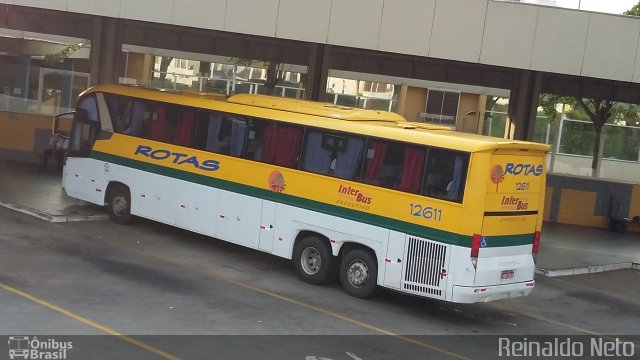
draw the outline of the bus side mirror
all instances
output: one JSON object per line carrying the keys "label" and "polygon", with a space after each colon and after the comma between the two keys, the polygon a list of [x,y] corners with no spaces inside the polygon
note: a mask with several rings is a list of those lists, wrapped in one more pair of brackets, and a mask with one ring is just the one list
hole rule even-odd
{"label": "bus side mirror", "polygon": [[59,123],[59,117],[57,116],[55,116],[52,122],[51,135],[54,135],[58,133]]}
{"label": "bus side mirror", "polygon": [[60,134],[60,128],[61,118],[62,118],[69,115],[74,115],[77,113],[74,111],[72,112],[68,112],[59,114],[55,116],[54,117],[52,122],[51,135],[55,135]]}

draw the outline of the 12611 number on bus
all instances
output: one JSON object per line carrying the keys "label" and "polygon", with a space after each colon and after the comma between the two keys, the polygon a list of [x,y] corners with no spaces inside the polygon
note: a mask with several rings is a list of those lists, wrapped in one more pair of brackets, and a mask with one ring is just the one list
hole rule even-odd
{"label": "12611 number on bus", "polygon": [[419,204],[415,204],[411,203],[410,206],[410,210],[411,216],[420,217],[429,220],[437,221],[441,221],[442,217],[442,209],[440,209],[428,206],[424,206]]}

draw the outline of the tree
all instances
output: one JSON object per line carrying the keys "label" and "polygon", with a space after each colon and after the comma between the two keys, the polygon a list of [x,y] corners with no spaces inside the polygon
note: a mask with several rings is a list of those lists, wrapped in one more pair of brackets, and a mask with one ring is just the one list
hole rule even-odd
{"label": "tree", "polygon": [[266,71],[265,90],[266,94],[271,95],[276,95],[276,86],[284,80],[285,72],[283,69],[284,63],[267,62]]}
{"label": "tree", "polygon": [[640,0],[637,4],[628,10],[624,12],[625,15],[638,16],[640,16]]}
{"label": "tree", "polygon": [[77,44],[70,44],[63,47],[62,49],[55,53],[45,55],[44,59],[46,63],[50,66],[63,62],[67,58],[76,51],[86,46],[90,46],[90,40],[84,40]]}
{"label": "tree", "polygon": [[562,96],[550,94],[544,94],[539,101],[539,106],[541,106],[544,112],[552,121],[556,119],[558,114],[556,108],[557,103],[567,104],[575,108],[579,108],[585,113],[587,118],[592,122],[594,133],[592,152],[592,176],[596,178],[600,157],[600,149],[603,129],[605,124],[611,120],[621,117],[637,119],[640,108],[636,105],[619,103],[602,98],[586,99]]}
{"label": "tree", "polygon": [[168,67],[169,67],[174,58],[166,56],[162,56],[161,58],[159,72],[159,79],[162,81],[166,79]]}

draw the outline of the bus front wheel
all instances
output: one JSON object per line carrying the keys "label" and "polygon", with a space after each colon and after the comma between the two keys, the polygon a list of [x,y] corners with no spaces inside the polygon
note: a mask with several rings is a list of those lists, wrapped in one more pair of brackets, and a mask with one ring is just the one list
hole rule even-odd
{"label": "bus front wheel", "polygon": [[351,295],[360,298],[365,298],[372,295],[376,289],[378,272],[377,271],[377,264],[375,258],[370,252],[360,248],[356,248],[351,250],[342,257],[340,268],[340,281],[345,291]]}
{"label": "bus front wheel", "polygon": [[307,236],[302,239],[296,244],[293,255],[294,267],[297,275],[304,281],[312,284],[317,285],[329,282],[333,277],[337,266],[336,261],[327,242],[320,239],[314,236]]}
{"label": "bus front wheel", "polygon": [[129,189],[123,185],[115,185],[110,190],[108,194],[107,205],[107,210],[110,217],[114,222],[121,224],[127,224],[131,222],[131,216],[130,212],[131,208],[131,198]]}

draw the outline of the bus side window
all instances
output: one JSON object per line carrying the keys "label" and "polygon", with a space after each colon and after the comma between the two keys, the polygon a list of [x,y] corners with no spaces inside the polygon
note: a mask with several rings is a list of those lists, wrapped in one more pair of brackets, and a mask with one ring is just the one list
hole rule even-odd
{"label": "bus side window", "polygon": [[349,179],[354,179],[358,173],[358,171],[361,167],[364,147],[364,139],[352,137],[346,137],[346,145],[342,151],[337,151],[333,154],[335,163],[332,169],[333,171],[333,175],[340,178]]}
{"label": "bus side window", "polygon": [[156,141],[166,141],[167,139],[168,128],[167,115],[167,110],[165,105],[161,104],[154,104],[148,131],[149,139]]}
{"label": "bus side window", "polygon": [[193,110],[187,109],[183,109],[178,125],[176,129],[175,136],[173,143],[177,145],[188,147],[192,146],[193,141],[193,137],[195,125],[195,115]]}
{"label": "bus side window", "polygon": [[267,163],[290,168],[296,168],[298,163],[300,149],[300,145],[302,138],[302,129],[299,127],[281,124],[273,122],[266,126],[264,133],[264,139],[262,153],[262,161]]}
{"label": "bus side window", "polygon": [[313,130],[309,130],[306,132],[303,156],[302,169],[310,172],[322,174],[329,174],[329,172],[332,160],[332,150],[322,146],[323,140],[323,132]]}
{"label": "bus side window", "polygon": [[407,145],[404,149],[402,171],[399,186],[399,190],[416,194],[419,193],[422,180],[422,176],[424,172],[426,149],[422,147]]}
{"label": "bus side window", "polygon": [[202,112],[199,116],[196,133],[195,147],[201,149],[222,154],[239,157],[243,154],[247,127],[246,121],[242,118],[238,117],[231,117],[225,114],[209,112]]}
{"label": "bus side window", "polygon": [[[192,136],[192,127],[190,132],[189,128],[193,126],[193,119],[189,113],[193,114],[194,113],[183,106],[168,106],[166,116],[167,127],[166,130],[166,141],[173,144],[186,146],[190,146],[192,139],[189,139],[189,132]],[[187,124],[183,124],[186,119]]]}
{"label": "bus side window", "polygon": [[466,178],[466,172],[468,164],[468,154],[432,148],[429,153],[425,178],[423,188],[424,195],[458,202],[461,201],[464,190],[464,185]]}
{"label": "bus side window", "polygon": [[105,94],[107,104],[112,123],[116,132],[122,133],[125,128],[126,130],[129,126],[131,109],[131,101],[123,97],[118,96],[110,94]]}
{"label": "bus side window", "polygon": [[323,132],[314,130],[308,130],[306,136],[302,168],[307,171],[334,176],[345,179],[356,179],[361,167],[364,147],[364,139],[359,137],[351,137],[347,134]]}
{"label": "bus side window", "polygon": [[401,177],[403,173],[403,161],[405,149],[405,145],[395,142],[381,141],[372,139],[369,143],[366,154],[366,163],[363,182],[393,189],[398,189],[400,185]]}
{"label": "bus side window", "polygon": [[264,131],[266,127],[266,123],[261,121],[257,121],[253,119],[249,119],[247,126],[248,129],[247,134],[247,142],[246,147],[245,158],[257,161],[262,161],[262,156],[264,135]]}
{"label": "bus side window", "polygon": [[246,157],[255,160],[270,164],[291,168],[297,168],[302,137],[302,129],[301,127],[252,119],[249,124],[248,139]]}
{"label": "bus side window", "polygon": [[150,112],[148,109],[149,105],[147,101],[140,99],[134,99],[117,96],[110,94],[105,94],[108,108],[112,123],[116,132],[134,136],[149,138],[152,131],[149,124]]}

